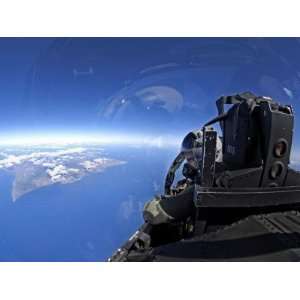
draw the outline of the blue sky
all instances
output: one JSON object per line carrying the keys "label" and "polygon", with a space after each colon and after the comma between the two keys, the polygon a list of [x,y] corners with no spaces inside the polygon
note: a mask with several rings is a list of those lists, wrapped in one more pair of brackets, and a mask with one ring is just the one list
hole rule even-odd
{"label": "blue sky", "polygon": [[[284,103],[291,103],[300,114],[299,100],[300,90],[300,43],[298,39],[250,39],[186,38],[182,39],[160,38],[145,39],[141,38],[16,38],[0,38],[0,93],[1,99],[0,122],[0,136],[48,135],[93,135],[97,134],[154,135],[183,134],[187,131],[201,126],[206,120],[216,114],[214,102],[220,95],[250,90],[259,94],[273,97]],[[298,118],[296,118],[296,136],[298,131]]]}

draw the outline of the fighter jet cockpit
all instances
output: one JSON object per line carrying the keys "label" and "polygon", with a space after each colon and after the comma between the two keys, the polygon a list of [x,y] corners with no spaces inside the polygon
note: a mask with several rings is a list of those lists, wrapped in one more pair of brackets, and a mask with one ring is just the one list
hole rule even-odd
{"label": "fighter jet cockpit", "polygon": [[[113,254],[109,261],[189,261],[240,260],[245,259],[250,261],[269,260],[284,260],[297,259],[294,249],[297,245],[300,215],[298,211],[300,203],[300,173],[289,167],[290,155],[293,138],[294,114],[292,106],[283,105],[269,97],[256,95],[250,92],[246,92],[234,95],[222,96],[216,101],[218,116],[205,123],[200,131],[189,133],[182,142],[182,149],[172,164],[166,178],[166,193],[151,200],[144,207],[143,215],[145,223],[126,243]],[[176,168],[185,160],[187,161],[183,169],[185,180],[178,182],[176,189],[170,189]],[[286,246],[279,250],[272,247],[281,240],[282,236],[287,240]],[[218,138],[217,131],[210,125],[219,122],[223,134],[222,138]],[[244,238],[246,241],[248,236],[252,236],[246,246],[238,241]],[[223,249],[218,248],[219,240],[227,236],[228,240],[223,240]],[[224,105],[232,105],[226,112]],[[228,252],[236,253],[227,258]],[[263,239],[264,235],[269,235],[268,239]],[[232,232],[228,235],[229,227]],[[234,247],[232,241],[236,242]]]}

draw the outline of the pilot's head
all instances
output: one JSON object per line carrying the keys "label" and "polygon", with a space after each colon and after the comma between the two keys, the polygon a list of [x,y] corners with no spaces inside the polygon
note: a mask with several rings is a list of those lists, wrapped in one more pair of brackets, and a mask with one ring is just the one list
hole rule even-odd
{"label": "pilot's head", "polygon": [[199,164],[202,159],[202,142],[203,144],[202,137],[203,135],[201,130],[197,130],[199,131],[193,131],[188,133],[183,140],[181,146],[181,152],[184,153],[185,158],[188,164],[190,164],[192,167],[197,168],[199,167]]}
{"label": "pilot's head", "polygon": [[[184,153],[185,157],[187,163],[194,168],[198,169],[200,166],[202,159],[203,139],[203,135],[202,130],[197,130],[195,131],[189,132],[184,138],[181,145],[181,152]],[[222,143],[220,137],[217,137],[216,150],[216,162],[221,162],[222,160]]]}

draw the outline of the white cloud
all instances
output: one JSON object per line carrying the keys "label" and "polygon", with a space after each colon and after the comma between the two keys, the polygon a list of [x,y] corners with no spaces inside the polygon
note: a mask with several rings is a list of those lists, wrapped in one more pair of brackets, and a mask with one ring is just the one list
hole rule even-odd
{"label": "white cloud", "polygon": [[284,92],[291,98],[293,98],[293,92],[289,89],[285,87],[283,87]]}
{"label": "white cloud", "polygon": [[85,169],[90,170],[95,169],[98,165],[98,163],[94,161],[87,160],[85,161],[80,163],[80,165],[84,167]]}
{"label": "white cloud", "polygon": [[68,171],[66,167],[62,165],[58,165],[51,169],[47,169],[46,172],[51,179],[52,182],[60,182],[63,178],[63,176],[68,174]]}
{"label": "white cloud", "polygon": [[127,200],[126,200],[122,202],[121,203],[119,210],[119,212],[124,219],[126,220],[130,220],[134,214],[139,214],[142,212],[144,205],[145,204],[141,201],[137,200],[135,196],[133,195],[129,195]]}
{"label": "white cloud", "polygon": [[42,164],[44,167],[53,168],[55,167],[55,163],[52,163],[46,162]]}
{"label": "white cloud", "polygon": [[69,168],[68,171],[68,173],[76,174],[80,173],[80,170],[75,168]]}
{"label": "white cloud", "polygon": [[0,160],[0,168],[9,168],[15,165],[16,165],[20,164],[23,160],[23,157],[21,156],[10,155],[5,158],[6,159]]}
{"label": "white cloud", "polygon": [[0,168],[10,168],[14,166],[18,165],[27,161],[31,162],[35,165],[42,165],[45,161],[45,159],[50,160],[48,159],[53,159],[61,157],[66,157],[64,158],[70,159],[73,157],[68,154],[76,154],[83,153],[87,149],[78,147],[79,148],[73,148],[48,152],[33,152],[29,154],[19,155],[9,155],[5,158],[1,160],[0,161]]}
{"label": "white cloud", "polygon": [[95,162],[98,164],[105,163],[108,159],[103,157],[101,158],[94,159],[94,163]]}

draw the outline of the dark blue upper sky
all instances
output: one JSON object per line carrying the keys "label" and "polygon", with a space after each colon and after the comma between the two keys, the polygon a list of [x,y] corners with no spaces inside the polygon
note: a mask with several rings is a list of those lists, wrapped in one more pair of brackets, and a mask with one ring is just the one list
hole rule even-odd
{"label": "dark blue upper sky", "polygon": [[18,135],[36,133],[73,133],[80,132],[86,134],[101,132],[162,134],[182,132],[198,127],[207,119],[216,114],[214,102],[220,95],[249,90],[259,94],[274,97],[284,103],[291,103],[300,114],[299,100],[300,90],[300,43],[298,39],[277,38],[271,39],[162,38],[0,38],[0,93],[1,97],[0,128],[2,135]]}

